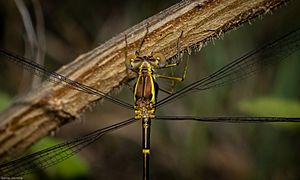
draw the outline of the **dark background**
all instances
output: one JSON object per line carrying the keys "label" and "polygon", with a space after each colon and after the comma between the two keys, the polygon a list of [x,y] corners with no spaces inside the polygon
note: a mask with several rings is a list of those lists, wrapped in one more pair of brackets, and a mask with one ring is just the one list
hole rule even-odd
{"label": "dark background", "polygon": [[[300,157],[299,153],[300,143],[300,125],[291,123],[287,124],[235,124],[183,122],[159,122],[152,122],[151,179],[299,179]],[[37,51],[44,48],[45,55],[41,62],[50,70],[55,70],[61,66],[73,60],[80,54],[91,50],[124,30],[174,4],[180,1],[143,1],[123,0],[103,1],[95,0],[85,1],[59,0],[24,1],[24,8],[28,11],[33,23],[33,28],[45,29],[39,31],[45,33],[45,39],[35,45],[31,43],[25,30],[24,24],[30,25],[28,21],[24,21],[14,1],[0,1],[0,46],[22,55],[35,59]],[[167,115],[228,116],[273,116],[300,117],[300,70],[299,51],[278,65],[264,70],[253,77],[234,84],[198,93],[192,93],[159,110],[156,114]],[[88,148],[71,160],[42,172],[25,177],[29,179],[78,179],[82,178],[91,179],[141,179],[142,172],[141,139],[141,123],[136,123],[104,137],[99,141]],[[234,31],[227,33],[220,39],[210,43],[199,52],[189,55],[190,63],[186,81],[177,87],[182,87],[211,73],[231,61],[254,48],[259,47],[265,42],[275,39],[299,27],[300,3],[295,1],[267,15],[257,18]],[[134,114],[106,101],[101,103],[86,113],[82,119],[67,125],[59,130],[56,135],[57,139],[70,139],[131,117]],[[33,77],[1,56],[0,63],[0,107],[3,111],[14,98],[26,93],[33,86],[39,86],[32,82]],[[132,101],[132,94],[127,86],[113,92],[115,96]],[[40,146],[44,148],[50,145],[50,140],[45,139],[45,144]],[[180,67],[176,73],[180,74]],[[169,87],[165,83],[162,87]]]}

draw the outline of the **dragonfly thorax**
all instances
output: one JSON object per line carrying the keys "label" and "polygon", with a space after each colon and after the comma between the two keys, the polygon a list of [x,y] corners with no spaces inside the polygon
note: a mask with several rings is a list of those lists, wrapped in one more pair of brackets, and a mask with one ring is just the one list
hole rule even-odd
{"label": "dragonfly thorax", "polygon": [[156,101],[158,90],[158,85],[155,81],[155,79],[153,75],[154,69],[158,68],[165,65],[165,61],[163,56],[159,54],[156,54],[148,56],[136,56],[138,55],[131,56],[126,60],[126,64],[127,68],[132,70],[138,74],[134,87],[135,119],[147,118],[151,118],[151,119],[155,117],[154,113],[155,111],[154,105]]}
{"label": "dragonfly thorax", "polygon": [[154,108],[153,108],[156,101],[158,90],[158,85],[155,81],[153,74],[153,71],[151,67],[148,62],[143,62],[142,66],[139,69],[138,76],[135,83],[134,88],[135,117],[138,119],[145,118],[154,118]]}

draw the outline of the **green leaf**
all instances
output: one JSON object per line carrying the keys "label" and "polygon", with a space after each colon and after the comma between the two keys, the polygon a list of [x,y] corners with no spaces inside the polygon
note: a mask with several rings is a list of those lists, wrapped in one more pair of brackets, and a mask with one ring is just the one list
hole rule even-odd
{"label": "green leaf", "polygon": [[[58,164],[45,169],[45,172],[49,177],[54,178],[67,179],[71,179],[80,177],[84,177],[88,175],[89,169],[87,163],[82,160],[79,156],[74,155],[66,160]],[[45,148],[53,146],[63,142],[54,138],[48,137],[46,137],[41,140],[33,146],[31,147],[30,151],[32,152],[36,152],[45,149]]]}

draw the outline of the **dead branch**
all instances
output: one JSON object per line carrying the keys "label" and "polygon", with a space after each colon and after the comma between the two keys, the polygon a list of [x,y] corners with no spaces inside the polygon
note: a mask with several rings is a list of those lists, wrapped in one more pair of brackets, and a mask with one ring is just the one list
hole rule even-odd
{"label": "dead branch", "polygon": [[[232,0],[187,0],[179,3],[153,16],[130,28],[101,45],[90,51],[81,55],[72,62],[60,68],[58,72],[72,79],[107,93],[127,82],[132,78],[128,76],[124,65],[125,55],[125,50],[129,54],[133,53],[138,47],[145,34],[148,23],[149,32],[142,47],[141,52],[146,55],[153,51],[162,53],[168,58],[174,57],[177,53],[176,42],[182,31],[183,35],[180,41],[181,51],[200,48],[204,44],[213,38],[217,38],[221,34],[237,27],[255,17],[265,14],[287,2],[289,0],[254,0],[250,1]],[[45,135],[59,127],[78,118],[90,104],[102,98],[100,97],[86,94],[67,87],[67,86],[45,82],[41,88],[30,92],[27,96],[15,101],[12,106],[0,115],[0,159],[4,160],[10,157],[19,155],[32,144]],[[126,50],[126,45],[124,39],[125,35],[127,36],[128,46]]]}

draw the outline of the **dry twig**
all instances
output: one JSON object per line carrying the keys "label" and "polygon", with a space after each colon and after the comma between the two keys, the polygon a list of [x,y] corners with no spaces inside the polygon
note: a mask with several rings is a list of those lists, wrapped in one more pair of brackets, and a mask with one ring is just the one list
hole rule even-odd
{"label": "dry twig", "polygon": [[[200,47],[212,38],[216,38],[221,34],[235,28],[251,19],[264,14],[284,4],[288,0],[253,0],[249,1],[237,0],[188,0],[179,3],[154,16],[149,18],[111,39],[105,43],[86,53],[81,55],[71,63],[60,68],[58,72],[86,85],[93,87],[105,93],[109,93],[115,88],[129,81],[131,77],[127,75],[124,63],[125,45],[124,36],[127,35],[128,46],[127,52],[132,53],[137,49],[146,31],[147,24],[149,24],[149,32],[142,47],[141,52],[147,54],[152,51],[161,52],[169,59],[177,54],[176,42],[182,31],[183,33],[180,44],[181,51]],[[30,93],[25,97],[17,101],[0,116],[1,121],[0,128],[0,159],[5,159],[11,155],[15,156],[21,153],[33,143],[50,132],[63,125],[79,117],[90,104],[102,98],[86,94],[58,84],[53,84],[46,82],[43,87]]]}

